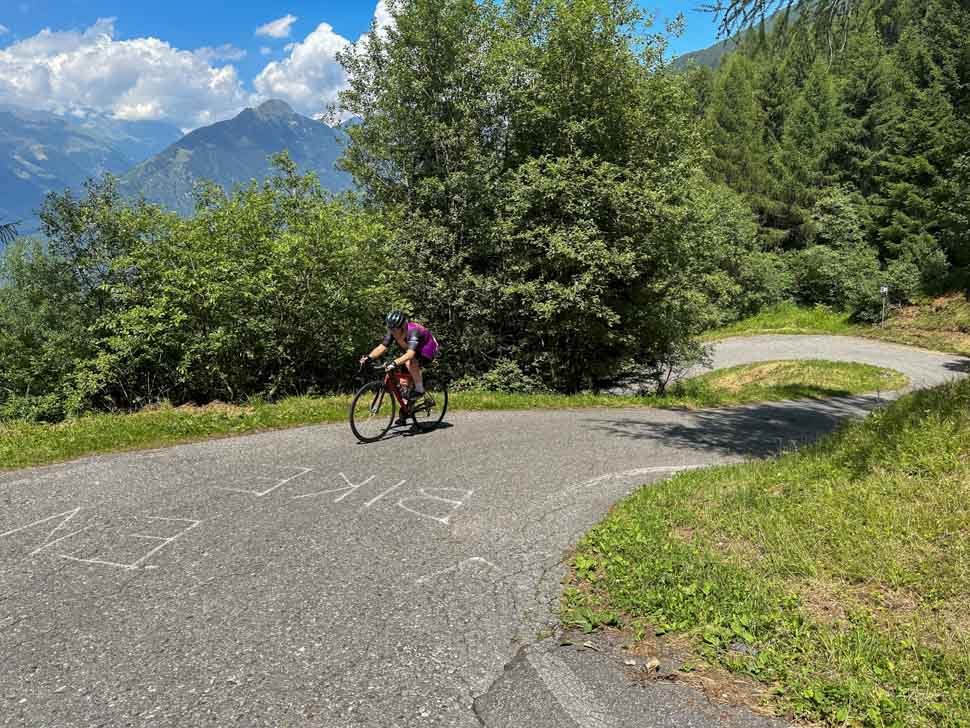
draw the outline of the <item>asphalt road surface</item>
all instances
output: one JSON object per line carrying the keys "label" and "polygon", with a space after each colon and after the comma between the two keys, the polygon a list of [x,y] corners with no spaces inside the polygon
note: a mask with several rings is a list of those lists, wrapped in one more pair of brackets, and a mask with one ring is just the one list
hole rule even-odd
{"label": "asphalt road surface", "polygon": [[[713,705],[692,689],[677,684],[634,685],[603,655],[561,649],[543,636],[554,628],[565,554],[580,536],[630,490],[683,469],[766,456],[830,430],[844,417],[864,414],[880,403],[874,395],[819,402],[775,403],[728,410],[689,412],[644,409],[454,413],[434,432],[412,436],[402,429],[376,445],[358,445],[346,425],[316,426],[130,454],[93,457],[61,465],[0,474],[0,726],[537,726],[562,727],[764,725],[773,723],[740,710]],[[715,366],[778,358],[818,358],[869,362],[898,369],[923,387],[966,372],[965,360],[882,343],[841,337],[757,337],[720,343]]]}

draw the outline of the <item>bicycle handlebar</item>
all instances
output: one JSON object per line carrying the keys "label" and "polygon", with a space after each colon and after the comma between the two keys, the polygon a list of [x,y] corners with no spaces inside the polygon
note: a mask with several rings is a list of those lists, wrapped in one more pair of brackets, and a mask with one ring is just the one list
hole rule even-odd
{"label": "bicycle handlebar", "polygon": [[[364,367],[369,365],[369,367],[376,371],[385,371],[386,367],[386,364],[379,360],[371,360],[368,362],[363,362],[360,366],[361,371]],[[402,365],[395,365],[395,369],[402,369]]]}

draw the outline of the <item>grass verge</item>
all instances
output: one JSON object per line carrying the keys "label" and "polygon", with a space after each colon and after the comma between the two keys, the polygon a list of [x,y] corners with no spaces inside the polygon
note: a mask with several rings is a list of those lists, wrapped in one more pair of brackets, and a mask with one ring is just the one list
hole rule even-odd
{"label": "grass verge", "polygon": [[970,460],[970,379],[913,394],[803,451],[774,460],[693,472],[641,489],[612,510],[581,542],[573,562],[573,579],[563,595],[563,622],[592,628],[624,620],[641,632],[689,634],[696,652],[710,662],[756,678],[773,690],[773,706],[798,718],[842,726],[970,726]]}
{"label": "grass verge", "polygon": [[[81,417],[56,424],[0,423],[0,470],[58,462],[90,454],[151,448],[211,438],[311,424],[346,421],[349,396],[331,397],[293,397],[274,404],[258,403],[248,406],[214,404],[202,407],[156,407],[132,414],[107,414]],[[550,409],[594,407],[714,407],[770,400],[828,397],[904,387],[907,380],[902,374],[867,365],[818,361],[797,362],[769,362],[719,371],[686,381],[665,397],[622,396],[589,394],[567,395],[544,394],[524,395],[469,391],[453,393],[450,404],[451,410],[483,410]]]}
{"label": "grass verge", "polygon": [[865,327],[864,336],[930,349],[970,356],[970,302],[963,295],[951,295],[938,298],[919,305],[905,307],[894,313],[883,326]]}
{"label": "grass verge", "polygon": [[824,306],[809,308],[799,307],[793,304],[780,304],[751,317],[706,334],[704,340],[713,341],[729,337],[765,334],[844,334],[876,339],[928,349],[970,356],[970,303],[963,295],[952,294],[895,310],[883,325],[862,325],[849,323],[848,314],[836,312]]}
{"label": "grass verge", "polygon": [[825,306],[816,306],[812,308],[800,307],[792,303],[783,303],[766,309],[753,316],[707,333],[703,338],[710,341],[737,336],[765,334],[856,334],[858,327],[850,323],[848,314],[834,311]]}

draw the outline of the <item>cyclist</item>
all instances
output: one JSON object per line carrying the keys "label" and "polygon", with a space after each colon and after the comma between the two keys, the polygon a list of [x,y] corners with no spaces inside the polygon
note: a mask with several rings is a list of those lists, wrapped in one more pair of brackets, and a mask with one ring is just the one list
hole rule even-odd
{"label": "cyclist", "polygon": [[405,313],[399,310],[392,310],[385,318],[385,324],[388,330],[382,342],[367,355],[361,357],[360,361],[362,365],[369,360],[379,359],[388,349],[395,342],[404,353],[387,365],[388,371],[396,366],[405,365],[413,380],[413,392],[408,392],[404,395],[408,405],[420,400],[424,393],[422,369],[430,365],[437,355],[439,346],[431,332],[425,327],[410,321]]}

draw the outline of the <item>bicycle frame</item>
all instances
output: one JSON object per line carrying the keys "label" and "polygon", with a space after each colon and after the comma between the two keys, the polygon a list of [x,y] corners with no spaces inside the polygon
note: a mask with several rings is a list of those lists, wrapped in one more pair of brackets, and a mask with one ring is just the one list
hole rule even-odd
{"label": "bicycle frame", "polygon": [[[397,367],[393,370],[385,373],[383,380],[383,387],[377,394],[374,399],[374,404],[382,401],[384,396],[389,393],[394,397],[403,414],[407,412],[407,405],[402,388],[402,383],[411,379],[410,374],[401,367]],[[384,366],[380,364],[374,364],[373,368],[379,371],[384,371]]]}
{"label": "bicycle frame", "polygon": [[411,379],[410,374],[403,372],[400,368],[397,368],[385,374],[384,381],[384,385],[385,391],[390,392],[395,398],[403,413],[407,408],[407,404],[404,398],[401,386],[402,382]]}

